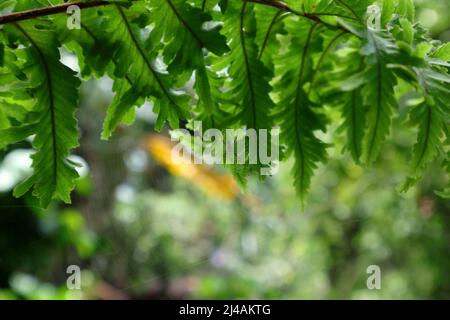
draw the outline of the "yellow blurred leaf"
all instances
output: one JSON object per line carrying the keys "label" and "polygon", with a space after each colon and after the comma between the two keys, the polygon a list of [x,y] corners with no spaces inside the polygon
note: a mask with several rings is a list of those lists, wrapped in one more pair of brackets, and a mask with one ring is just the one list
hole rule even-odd
{"label": "yellow blurred leaf", "polygon": [[229,201],[234,200],[238,197],[239,189],[231,175],[219,173],[211,167],[203,164],[196,164],[183,162],[181,156],[176,153],[172,154],[175,143],[165,136],[161,135],[149,135],[145,141],[145,146],[152,156],[157,161],[173,175],[183,178],[199,188],[208,195],[217,199]]}

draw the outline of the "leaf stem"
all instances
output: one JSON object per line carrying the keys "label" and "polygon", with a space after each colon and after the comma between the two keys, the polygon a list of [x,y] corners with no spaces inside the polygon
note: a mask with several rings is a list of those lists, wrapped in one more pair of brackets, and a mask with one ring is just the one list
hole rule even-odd
{"label": "leaf stem", "polygon": [[342,32],[350,33],[350,31],[341,26],[337,26],[331,25],[327,23],[320,19],[320,16],[335,16],[354,20],[353,18],[344,16],[338,14],[324,13],[307,13],[298,11],[291,8],[286,4],[282,2],[278,1],[268,0],[242,0],[245,2],[251,2],[263,5],[270,6],[277,8],[286,12],[291,13],[296,15],[310,20],[323,25],[331,29],[338,29],[344,31]]}

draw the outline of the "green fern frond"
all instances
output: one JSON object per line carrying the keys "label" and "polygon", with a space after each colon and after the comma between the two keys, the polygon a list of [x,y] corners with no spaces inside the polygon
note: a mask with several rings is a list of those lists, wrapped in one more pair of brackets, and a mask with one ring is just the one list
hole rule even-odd
{"label": "green fern frond", "polygon": [[27,21],[13,24],[4,29],[9,35],[17,38],[19,42],[27,47],[28,61],[32,63],[25,72],[31,83],[36,103],[33,109],[33,115],[30,120],[31,123],[11,130],[16,130],[14,140],[17,140],[19,133],[21,138],[34,134],[33,146],[37,151],[32,157],[34,174],[14,190],[16,196],[22,195],[32,188],[34,193],[40,200],[43,207],[47,206],[52,199],[58,199],[70,204],[70,193],[74,187],[74,181],[78,176],[73,163],[67,159],[71,150],[78,146],[78,136],[77,123],[74,115],[77,107],[78,95],[77,89],[80,83],[74,72],[60,63],[59,58],[58,44],[55,34],[49,30],[42,31],[42,22],[38,27],[35,23]]}
{"label": "green fern frond", "polygon": [[440,156],[444,157],[444,162],[448,160],[448,156],[444,154],[443,141],[444,133],[449,131],[450,127],[450,109],[448,102],[450,99],[450,89],[445,87],[445,83],[450,84],[450,77],[447,72],[430,66],[428,69],[416,69],[419,80],[424,86],[423,92],[424,96],[424,101],[414,108],[410,113],[410,123],[414,126],[418,126],[418,136],[416,144],[414,146],[411,164],[412,172],[403,185],[402,191],[406,191],[421,178],[422,175],[429,165]]}
{"label": "green fern frond", "polygon": [[[293,170],[294,181],[298,194],[303,198],[308,191],[313,173],[319,163],[326,159],[326,145],[315,136],[314,131],[324,128],[320,118],[314,112],[305,87],[311,80],[313,73],[313,62],[311,58],[312,53],[320,51],[322,45],[320,39],[312,37],[318,28],[318,24],[300,24],[298,19],[286,19],[285,23],[288,34],[293,35],[287,52],[280,56],[276,71],[282,77],[275,87],[280,100],[277,105],[278,116],[281,122],[281,138],[288,148],[288,154],[294,154],[295,162]],[[295,34],[290,31],[296,30]]]}
{"label": "green fern frond", "polygon": [[385,38],[382,34],[368,29],[366,42],[362,52],[366,57],[365,61],[366,67],[363,72],[364,74],[365,85],[361,88],[361,93],[364,98],[364,103],[368,108],[366,121],[367,129],[363,144],[363,156],[362,158],[365,163],[373,163],[377,158],[381,150],[382,145],[390,132],[391,118],[394,110],[398,105],[394,94],[394,90],[396,83],[396,77],[389,65],[391,55],[394,55],[396,48],[390,40]]}
{"label": "green fern frond", "polygon": [[167,119],[173,128],[177,128],[179,117],[187,117],[187,97],[177,95],[172,91],[173,81],[164,71],[157,68],[155,63],[160,45],[159,39],[154,39],[152,33],[143,36],[138,26],[148,25],[149,12],[144,2],[136,2],[130,8],[126,9],[118,5],[108,7],[102,10],[105,17],[103,26],[108,34],[113,35],[107,40],[115,44],[117,49],[114,54],[114,58],[121,62],[115,66],[114,76],[120,78],[127,76],[134,85],[123,93],[120,89],[124,86],[115,86],[116,96],[108,110],[108,114],[105,120],[102,136],[105,139],[109,137],[116,126],[133,107],[138,104],[140,98],[151,99],[154,103],[153,109],[158,115],[156,127],[161,128]]}
{"label": "green fern frond", "polygon": [[256,33],[256,23],[254,11],[254,5],[246,2],[238,3],[229,3],[227,11],[224,18],[223,34],[229,39],[231,51],[226,55],[218,59],[217,64],[223,66],[229,66],[229,75],[232,81],[228,82],[225,94],[229,100],[233,100],[236,111],[235,115],[239,123],[247,128],[260,129],[269,129],[272,125],[270,114],[274,106],[269,94],[272,90],[268,80],[272,77],[271,71],[258,60],[258,48],[253,40]]}
{"label": "green fern frond", "polygon": [[274,65],[273,60],[280,48],[277,38],[277,35],[286,33],[283,28],[282,20],[289,15],[279,9],[259,6],[260,7],[255,7],[255,16],[257,23],[257,28],[255,38],[255,42],[259,50],[257,58],[270,68],[273,69]]}
{"label": "green fern frond", "polygon": [[177,77],[181,86],[191,77],[193,71],[195,71],[196,88],[199,100],[198,108],[208,115],[203,118],[206,122],[205,127],[211,127],[217,123],[219,108],[213,96],[211,83],[215,75],[207,70],[205,55],[209,52],[219,56],[229,51],[225,37],[219,33],[220,26],[214,25],[210,14],[206,13],[206,8],[196,8],[182,0],[161,0],[157,1],[149,1],[151,13],[151,20],[155,27],[152,32],[155,39],[161,39],[164,43],[162,54],[168,67],[168,72]]}

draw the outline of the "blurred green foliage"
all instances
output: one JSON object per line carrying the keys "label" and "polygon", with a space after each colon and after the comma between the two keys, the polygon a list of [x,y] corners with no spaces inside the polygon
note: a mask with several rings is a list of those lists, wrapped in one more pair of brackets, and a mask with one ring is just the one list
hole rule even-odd
{"label": "blurred green foliage", "polygon": [[435,38],[440,39],[444,41],[449,41],[450,37],[449,23],[450,19],[450,3],[446,0],[415,0],[417,8],[417,18],[423,26],[430,29],[431,35]]}
{"label": "blurred green foliage", "polygon": [[[299,299],[450,298],[450,202],[436,196],[434,191],[443,187],[445,182],[439,170],[431,169],[421,184],[406,194],[399,193],[398,188],[405,177],[403,173],[409,156],[405,146],[411,145],[413,135],[408,131],[399,132],[385,148],[381,159],[373,169],[361,168],[352,163],[338,148],[332,149],[334,161],[320,170],[313,183],[312,193],[306,206],[302,208],[291,186],[290,163],[282,167],[280,174],[264,182],[253,181],[244,195],[232,202],[222,202],[205,195],[189,182],[171,176],[152,159],[141,147],[140,139],[153,130],[153,116],[143,112],[138,113],[139,122],[131,128],[123,128],[111,142],[99,142],[100,120],[110,96],[110,83],[105,79],[85,85],[80,118],[85,148],[79,150],[78,155],[87,161],[82,179],[78,182],[73,204],[67,207],[57,204],[44,211],[35,207],[33,198],[13,199],[10,190],[27,172],[22,164],[27,162],[27,143],[14,146],[14,153],[0,154],[0,299],[197,298],[219,299],[236,298]],[[417,0],[419,21],[432,30],[433,37],[450,41],[450,3],[446,0]],[[67,290],[67,265],[79,265],[82,270],[82,290]],[[380,265],[382,276],[382,290],[369,290],[366,286],[368,265]],[[339,135],[325,137],[331,142],[339,142]],[[397,122],[406,121],[400,117]]]}

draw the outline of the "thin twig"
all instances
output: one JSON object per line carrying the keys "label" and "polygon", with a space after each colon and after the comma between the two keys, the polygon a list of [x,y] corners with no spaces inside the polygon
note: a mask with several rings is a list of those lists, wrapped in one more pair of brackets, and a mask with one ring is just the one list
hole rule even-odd
{"label": "thin twig", "polygon": [[66,12],[69,7],[74,5],[79,7],[81,9],[89,8],[108,5],[113,4],[128,3],[124,1],[116,1],[98,0],[87,2],[71,2],[63,4],[53,6],[34,9],[29,10],[20,12],[15,12],[1,16],[0,17],[0,25],[8,23],[21,21],[35,18],[43,16],[51,15]]}
{"label": "thin twig", "polygon": [[[0,25],[8,23],[21,21],[49,15],[57,14],[66,12],[68,7],[75,5],[82,9],[109,5],[114,4],[129,3],[125,1],[103,0],[96,0],[88,2],[71,2],[54,6],[34,9],[20,12],[15,12],[1,16],[0,17]],[[317,14],[300,12],[291,8],[287,5],[279,1],[273,0],[243,0],[245,1],[274,7],[279,9],[308,19],[322,24],[332,29],[335,28],[343,30],[341,31],[350,32],[341,26],[335,27],[321,20],[318,16],[325,15],[329,15],[326,13],[321,13]],[[340,16],[336,14],[335,16]]]}
{"label": "thin twig", "polygon": [[291,8],[286,4],[282,2],[274,0],[242,0],[244,1],[273,7],[296,15],[310,20],[321,24],[331,29],[338,29],[344,31],[342,32],[350,33],[350,31],[341,26],[337,26],[331,25],[321,20],[319,16],[327,15],[341,17],[341,15],[337,14],[320,13],[318,14],[301,12]]}

